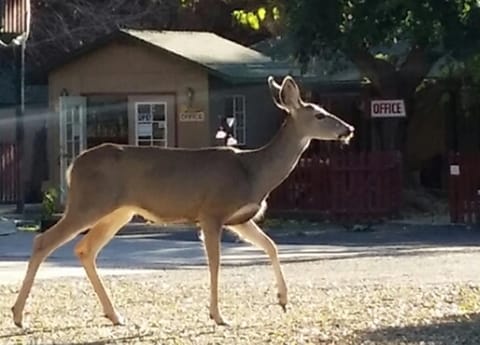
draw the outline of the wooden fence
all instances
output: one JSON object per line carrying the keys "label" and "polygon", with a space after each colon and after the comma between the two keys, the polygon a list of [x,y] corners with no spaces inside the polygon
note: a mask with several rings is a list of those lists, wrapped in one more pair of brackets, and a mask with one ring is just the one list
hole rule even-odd
{"label": "wooden fence", "polygon": [[18,161],[16,155],[16,148],[14,144],[6,143],[0,143],[0,203],[4,204],[13,203],[17,202],[18,192],[17,173],[18,165]]}
{"label": "wooden fence", "polygon": [[450,153],[449,158],[450,171],[449,172],[449,200],[450,218],[453,223],[480,224],[480,152],[474,153]]}
{"label": "wooden fence", "polygon": [[304,153],[297,167],[292,173],[272,194],[269,199],[269,209],[275,214],[289,214],[296,213],[336,221],[352,222],[359,221],[371,221],[390,216],[401,207],[402,178],[402,169],[401,156],[399,152],[347,152],[339,150],[326,151],[320,152],[316,151]]}

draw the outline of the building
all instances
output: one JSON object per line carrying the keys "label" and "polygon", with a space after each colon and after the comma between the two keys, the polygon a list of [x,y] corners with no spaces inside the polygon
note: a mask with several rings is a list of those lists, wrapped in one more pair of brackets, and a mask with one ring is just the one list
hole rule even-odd
{"label": "building", "polygon": [[48,71],[49,109],[52,114],[60,114],[48,117],[48,141],[49,173],[48,184],[65,190],[65,171],[73,158],[85,149],[106,142],[137,145],[152,145],[193,148],[216,145],[215,133],[224,117],[235,117],[234,133],[240,147],[257,147],[267,143],[282,121],[282,113],[273,104],[266,81],[268,75],[282,76],[296,73],[286,65],[274,62],[265,55],[209,32],[133,30],[121,29],[103,37],[67,56]]}

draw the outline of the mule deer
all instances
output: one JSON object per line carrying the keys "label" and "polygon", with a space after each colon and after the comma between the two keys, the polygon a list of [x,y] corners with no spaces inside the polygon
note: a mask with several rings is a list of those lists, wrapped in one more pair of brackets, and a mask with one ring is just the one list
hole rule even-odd
{"label": "mule deer", "polygon": [[354,128],[316,104],[304,102],[301,98],[299,89],[292,77],[286,76],[280,86],[272,77],[267,78],[274,103],[288,114],[281,128],[269,143],[258,149],[242,150],[230,147],[217,147],[194,149],[143,147],[127,145],[102,144],[83,152],[75,159],[68,172],[69,190],[63,217],[47,231],[36,236],[33,243],[32,253],[22,285],[12,310],[14,323],[22,328],[23,310],[40,264],[57,248],[85,230],[91,229],[75,246],[75,252],[81,262],[108,319],[115,325],[122,324],[122,319],[115,309],[96,270],[96,259],[99,252],[136,213],[153,222],[189,221],[200,225],[209,268],[210,282],[210,317],[218,325],[226,324],[218,308],[218,278],[220,259],[220,241],[223,227],[232,231],[248,242],[262,249],[270,258],[276,280],[278,302],[286,311],[287,289],[274,242],[259,227],[255,222],[263,213],[268,195],[290,174],[312,139],[349,141],[353,136]]}

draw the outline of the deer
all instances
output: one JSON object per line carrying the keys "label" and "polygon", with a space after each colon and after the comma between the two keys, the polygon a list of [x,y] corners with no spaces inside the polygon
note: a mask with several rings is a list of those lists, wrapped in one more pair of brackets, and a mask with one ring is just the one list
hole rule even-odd
{"label": "deer", "polygon": [[97,272],[96,260],[99,253],[125,224],[136,214],[154,223],[191,222],[199,227],[208,265],[210,289],[209,317],[217,325],[228,325],[219,309],[218,300],[218,281],[222,230],[227,229],[246,242],[262,250],[269,258],[276,282],[278,303],[286,312],[287,300],[287,288],[279,258],[277,245],[257,224],[264,214],[268,195],[287,178],[312,140],[330,140],[348,144],[354,135],[354,127],[329,112],[320,105],[303,101],[299,87],[291,75],[286,75],[280,85],[272,75],[266,78],[274,104],[286,115],[278,131],[269,142],[257,148],[251,149],[228,146],[216,146],[193,148],[124,145],[104,143],[81,152],[72,162],[67,171],[68,191],[63,214],[59,221],[44,232],[36,235],[33,240],[32,251],[18,295],[12,309],[14,325],[23,328],[23,311],[39,266],[53,251],[83,232],[84,236],[75,245],[74,252],[80,261],[102,307],[104,315],[114,325],[125,325],[124,320],[113,304]]}

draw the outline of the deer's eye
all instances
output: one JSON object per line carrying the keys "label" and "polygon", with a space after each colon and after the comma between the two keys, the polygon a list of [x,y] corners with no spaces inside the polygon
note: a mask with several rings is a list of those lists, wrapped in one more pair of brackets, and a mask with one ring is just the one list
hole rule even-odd
{"label": "deer's eye", "polygon": [[316,119],[320,120],[325,118],[326,116],[325,114],[321,113],[317,113],[314,115]]}

